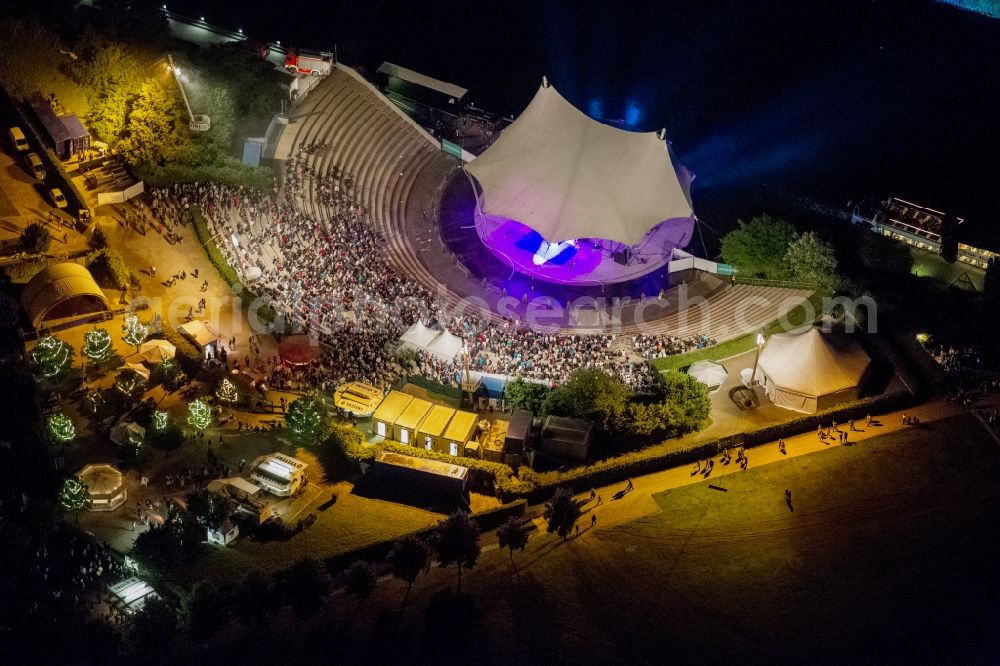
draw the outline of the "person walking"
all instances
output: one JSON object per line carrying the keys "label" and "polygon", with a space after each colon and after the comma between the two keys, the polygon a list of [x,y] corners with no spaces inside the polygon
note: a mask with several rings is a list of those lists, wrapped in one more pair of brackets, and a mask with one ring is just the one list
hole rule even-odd
{"label": "person walking", "polygon": [[626,491],[632,491],[634,488],[631,478],[627,479],[627,484]]}
{"label": "person walking", "polygon": [[598,495],[597,498],[597,506],[601,506],[603,503],[603,499],[601,495]]}
{"label": "person walking", "polygon": [[597,520],[597,518],[596,514],[592,513],[591,518],[591,525],[592,529],[596,524]]}

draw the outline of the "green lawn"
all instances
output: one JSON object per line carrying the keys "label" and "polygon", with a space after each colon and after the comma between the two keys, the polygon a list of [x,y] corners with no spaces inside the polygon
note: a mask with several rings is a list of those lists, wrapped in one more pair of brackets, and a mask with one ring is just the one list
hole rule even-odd
{"label": "green lawn", "polygon": [[330,491],[324,490],[302,517],[311,511],[317,514],[317,521],[310,527],[286,541],[258,542],[243,538],[226,548],[208,547],[204,556],[191,565],[181,568],[171,575],[172,580],[187,586],[203,579],[209,579],[218,583],[235,582],[250,568],[258,568],[271,572],[283,570],[302,557],[322,559],[433,525],[442,518],[439,514],[404,505],[351,495],[346,489],[338,493],[338,502],[321,513],[316,507],[330,498]]}
{"label": "green lawn", "polygon": [[[665,357],[650,361],[651,365],[661,372],[669,370],[684,370],[695,362],[705,360],[719,360],[740,354],[749,351],[755,347],[756,334],[748,334],[719,344],[713,347]],[[789,314],[787,319],[793,329],[806,323],[807,309],[805,305],[800,305]],[[820,292],[814,292],[808,299],[813,313],[821,313],[824,294]],[[776,320],[766,327],[766,335],[782,332],[787,328],[782,326],[781,322]]]}
{"label": "green lawn", "polygon": [[[1000,460],[995,445],[968,415],[934,423],[932,427],[895,433],[851,447],[837,448],[654,495],[659,513],[565,542],[551,536],[534,534],[526,552],[517,554],[520,570],[515,576],[506,552],[486,552],[462,584],[476,606],[464,612],[461,628],[442,642],[428,635],[430,595],[455,581],[437,569],[417,582],[402,628],[388,645],[376,627],[382,611],[398,609],[404,587],[385,580],[354,624],[349,661],[436,659],[452,654],[477,654],[477,663],[689,663],[705,661],[735,663],[984,663],[996,654],[995,626],[1000,586],[993,572],[1000,496]],[[336,598],[333,616],[343,617],[354,608],[351,599]],[[784,488],[792,489],[794,512],[783,503]]]}

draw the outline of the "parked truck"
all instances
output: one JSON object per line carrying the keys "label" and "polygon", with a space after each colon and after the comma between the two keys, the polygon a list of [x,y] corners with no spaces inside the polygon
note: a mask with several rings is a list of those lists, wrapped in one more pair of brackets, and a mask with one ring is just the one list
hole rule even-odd
{"label": "parked truck", "polygon": [[328,75],[332,70],[335,59],[334,54],[325,52],[293,51],[286,55],[284,63],[284,69],[291,74],[311,75],[315,77]]}

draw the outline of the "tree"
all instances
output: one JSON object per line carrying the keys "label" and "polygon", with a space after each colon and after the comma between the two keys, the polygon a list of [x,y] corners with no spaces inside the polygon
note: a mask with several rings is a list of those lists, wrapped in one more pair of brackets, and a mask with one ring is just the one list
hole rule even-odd
{"label": "tree", "polygon": [[196,399],[189,404],[187,421],[191,426],[200,431],[204,430],[210,426],[212,422],[212,417],[211,408],[201,399]]}
{"label": "tree", "polygon": [[57,412],[49,416],[47,422],[47,428],[50,435],[54,441],[65,445],[71,443],[75,438],[76,434],[75,427],[72,420],[68,416],[61,412]]}
{"label": "tree", "polygon": [[157,432],[163,432],[168,427],[169,421],[169,417],[168,412],[157,410],[153,412],[152,421],[152,429]]}
{"label": "tree", "polygon": [[556,533],[565,540],[572,531],[581,514],[580,506],[573,498],[571,492],[565,488],[558,488],[552,497],[545,503],[544,516],[548,520],[547,533]]}
{"label": "tree", "polygon": [[215,394],[218,399],[231,407],[238,400],[239,396],[236,386],[228,377],[224,377],[221,381],[216,389]]}
{"label": "tree", "polygon": [[403,601],[401,613],[405,610],[409,595],[413,584],[420,572],[426,569],[431,553],[429,545],[414,535],[407,535],[395,543],[394,547],[387,558],[391,573],[394,577],[407,583],[407,589]]}
{"label": "tree", "polygon": [[868,269],[877,271],[904,274],[909,274],[913,266],[913,257],[908,246],[880,233],[872,232],[864,232],[858,245],[858,255],[861,262]]}
{"label": "tree", "polygon": [[262,626],[270,616],[275,615],[280,609],[280,600],[277,596],[269,576],[259,569],[252,569],[246,573],[233,589],[232,600],[234,608],[241,621],[247,626],[252,628]]}
{"label": "tree", "polygon": [[21,245],[24,251],[29,254],[40,254],[46,252],[51,245],[52,237],[48,229],[39,222],[31,222],[23,231],[20,236]]}
{"label": "tree", "polygon": [[140,346],[145,340],[149,330],[148,325],[144,324],[135,313],[126,316],[122,327],[122,338],[125,343],[136,346],[136,353],[138,353]]}
{"label": "tree", "polygon": [[187,599],[186,608],[186,619],[188,628],[193,638],[203,642],[208,640],[225,627],[228,621],[225,597],[211,581],[203,580],[196,584]]}
{"label": "tree", "polygon": [[592,420],[601,428],[607,428],[610,423],[619,416],[625,407],[628,391],[620,380],[597,368],[578,368],[572,373],[567,381],[548,394],[543,407],[543,413],[561,416],[567,416]]}
{"label": "tree", "polygon": [[187,499],[187,510],[197,521],[203,525],[211,527],[218,527],[224,520],[230,516],[234,508],[233,502],[229,499],[211,492],[205,489],[193,492]]}
{"label": "tree", "polygon": [[86,484],[76,477],[71,477],[64,480],[59,496],[59,504],[63,510],[76,515],[78,520],[79,512],[85,508],[89,500],[89,490]]}
{"label": "tree", "polygon": [[364,601],[369,598],[376,588],[377,582],[374,570],[370,564],[362,560],[358,560],[344,571],[343,576],[346,592],[356,598],[357,602],[354,612],[351,617],[351,622]]}
{"label": "tree", "polygon": [[133,617],[125,635],[125,640],[132,653],[146,655],[156,655],[168,647],[176,637],[178,626],[178,615],[174,608],[165,600],[157,596],[151,596],[145,600],[143,608]]}
{"label": "tree", "polygon": [[1000,257],[995,256],[989,260],[986,270],[984,280],[984,296],[987,304],[992,307],[1000,306]]}
{"label": "tree", "polygon": [[304,397],[294,400],[291,404],[285,417],[286,426],[295,440],[299,443],[305,445],[313,445],[317,443],[325,436],[327,428],[327,417],[325,407],[320,399],[313,397]]}
{"label": "tree", "polygon": [[543,404],[551,389],[545,385],[524,381],[523,377],[519,376],[505,386],[504,395],[508,407],[515,409],[525,409],[537,414],[541,413]]}
{"label": "tree", "polygon": [[471,568],[475,565],[481,550],[479,542],[479,528],[467,513],[460,511],[455,511],[439,524],[434,536],[433,546],[437,554],[438,563],[442,568],[455,564],[458,570],[458,581],[457,590],[461,591],[462,572],[466,568]]}
{"label": "tree", "polygon": [[130,402],[138,399],[141,395],[145,387],[145,379],[135,371],[131,370],[127,370],[119,373],[115,380],[115,389],[124,396]]}
{"label": "tree", "polygon": [[42,337],[32,352],[32,358],[34,362],[36,376],[47,379],[55,378],[71,365],[73,352],[70,346],[63,341],[51,336]]}
{"label": "tree", "polygon": [[815,283],[823,290],[829,292],[836,289],[839,281],[837,270],[837,262],[833,248],[827,243],[823,241],[812,231],[794,236],[794,240],[789,244],[785,258],[788,268],[788,272],[791,278],[798,281]]}
{"label": "tree", "polygon": [[512,516],[497,530],[497,535],[499,543],[499,549],[508,548],[512,566],[514,563],[514,550],[524,551],[529,538],[529,534],[522,519],[516,516]]}
{"label": "tree", "polygon": [[771,279],[779,279],[787,277],[787,266],[784,261],[789,244],[794,239],[794,227],[785,221],[767,214],[763,214],[752,218],[748,223],[738,219],[738,227],[723,236],[721,247],[724,260],[736,267],[741,275]]}
{"label": "tree", "polygon": [[330,587],[330,581],[326,569],[318,560],[311,558],[304,558],[297,561],[286,571],[282,585],[285,601],[299,618],[304,618],[316,613],[323,606]]}
{"label": "tree", "polygon": [[948,215],[944,215],[942,221],[940,230],[941,242],[941,248],[940,253],[943,258],[950,263],[954,263],[957,259],[959,242],[958,237],[959,226],[960,222],[954,216]]}
{"label": "tree", "polygon": [[711,403],[707,388],[704,384],[687,374],[672,370],[659,374],[657,390],[659,401],[651,403],[630,403],[626,408],[618,424],[619,429],[632,435],[664,437],[685,434],[699,429],[708,420],[711,410]]}
{"label": "tree", "polygon": [[82,354],[92,361],[99,362],[106,360],[111,354],[113,350],[112,345],[112,339],[109,333],[106,329],[96,327],[84,334],[84,343],[81,350]]}

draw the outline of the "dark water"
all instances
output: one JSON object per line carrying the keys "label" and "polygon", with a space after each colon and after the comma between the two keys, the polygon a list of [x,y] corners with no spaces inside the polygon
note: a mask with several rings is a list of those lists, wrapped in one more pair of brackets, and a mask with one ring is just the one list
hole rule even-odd
{"label": "dark water", "polygon": [[477,106],[516,115],[531,98],[544,73],[571,102],[593,115],[629,121],[638,130],[666,128],[680,159],[696,172],[695,208],[704,219],[724,228],[775,194],[838,206],[858,197],[898,195],[968,218],[967,231],[1000,241],[997,153],[1000,146],[1000,21],[930,0],[899,2],[836,0],[557,3],[547,2],[311,2],[233,3],[212,0],[195,3],[173,2],[171,8],[289,45],[316,48],[338,46],[342,61],[374,68],[385,59],[469,88]]}

